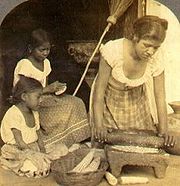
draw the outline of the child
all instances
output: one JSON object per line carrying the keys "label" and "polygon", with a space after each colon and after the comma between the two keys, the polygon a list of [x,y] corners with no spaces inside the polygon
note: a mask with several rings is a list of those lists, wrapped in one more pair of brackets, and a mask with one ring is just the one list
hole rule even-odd
{"label": "child", "polygon": [[52,93],[57,91],[62,88],[64,88],[65,90],[66,85],[58,82],[57,81],[52,84],[47,86],[48,82],[47,83],[47,78],[51,71],[51,67],[50,62],[47,58],[50,52],[50,47],[51,49],[49,38],[47,33],[43,30],[40,29],[33,32],[32,31],[32,36],[30,40],[30,44],[28,46],[28,55],[27,59],[23,59],[18,63],[14,72],[14,80],[13,84],[15,87],[15,85],[19,79],[19,75],[23,75],[29,77],[31,77],[37,80],[41,83],[44,88],[42,93]]}
{"label": "child", "polygon": [[48,36],[47,32],[41,29],[37,29],[32,32],[28,47],[29,52],[27,58],[22,59],[18,62],[14,72],[14,87],[18,80],[20,75],[33,78],[37,80],[41,83],[44,88],[42,92],[47,94],[43,96],[41,105],[40,114],[41,125],[44,130],[43,141],[44,141],[46,150],[49,151],[54,144],[65,143],[68,147],[75,143],[80,142],[90,137],[90,131],[85,106],[81,99],[68,95],[63,94],[58,97],[54,95],[50,95],[46,93],[53,93],[55,92],[60,94],[66,89],[58,82],[49,85],[47,80],[49,75],[51,71],[51,66],[49,61],[47,58],[50,52],[50,46],[51,48],[50,40]]}
{"label": "child", "polygon": [[[21,176],[36,177],[47,176],[49,172],[50,168],[50,160],[53,154],[51,152],[49,155],[45,154],[45,149],[41,140],[40,133],[40,128],[38,111],[40,103],[40,97],[42,93],[43,88],[40,82],[34,79],[25,77],[23,76],[19,76],[19,80],[13,90],[12,101],[14,105],[7,111],[2,121],[1,128],[1,137],[5,144],[1,149],[2,155],[0,159],[1,165],[5,168],[7,168],[13,171],[17,174]],[[60,155],[65,155],[68,151],[65,146],[61,146],[61,152],[64,152]]]}

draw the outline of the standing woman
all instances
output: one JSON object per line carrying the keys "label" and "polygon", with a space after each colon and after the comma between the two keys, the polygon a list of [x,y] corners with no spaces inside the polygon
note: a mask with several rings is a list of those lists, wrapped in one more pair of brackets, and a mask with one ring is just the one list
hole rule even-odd
{"label": "standing woman", "polygon": [[[158,51],[165,38],[168,25],[167,21],[156,16],[145,16],[138,19],[133,26],[134,31],[132,40],[123,38],[108,42],[100,48],[101,57],[98,76],[95,84],[93,98],[93,112],[94,134],[95,138],[102,142],[106,140],[107,133],[117,129],[128,132],[147,131],[151,133],[154,133],[165,138],[165,145],[174,147],[175,141],[174,137],[168,134],[167,123],[167,114],[165,98],[164,81],[163,55]],[[157,109],[157,114],[158,122],[157,124],[153,122],[147,91],[146,83],[153,78],[154,92],[155,101]]]}
{"label": "standing woman", "polygon": [[[63,143],[69,147],[70,146],[75,143],[80,142],[90,137],[90,133],[86,110],[83,101],[79,98],[64,94],[60,94],[65,90],[65,85],[58,82],[53,83],[48,85],[48,76],[51,72],[51,67],[50,62],[47,58],[50,52],[51,45],[49,37],[47,32],[41,29],[37,29],[32,32],[28,47],[28,53],[27,57],[22,59],[18,62],[14,72],[14,81],[13,85],[15,86],[19,80],[20,75],[33,78],[39,81],[42,85],[44,87],[43,92],[45,94],[42,98],[40,113],[40,118],[41,126],[44,132],[44,136],[43,137],[46,150],[47,151],[51,150],[53,146],[59,143]],[[55,93],[59,93],[59,96],[53,95]]]}

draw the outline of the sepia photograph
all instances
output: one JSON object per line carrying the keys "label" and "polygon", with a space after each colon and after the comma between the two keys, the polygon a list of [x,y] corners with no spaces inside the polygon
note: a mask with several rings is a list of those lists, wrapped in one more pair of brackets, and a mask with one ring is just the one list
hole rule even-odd
{"label": "sepia photograph", "polygon": [[180,0],[0,0],[0,186],[118,186],[122,185],[143,186],[180,186],[180,181],[180,30]]}

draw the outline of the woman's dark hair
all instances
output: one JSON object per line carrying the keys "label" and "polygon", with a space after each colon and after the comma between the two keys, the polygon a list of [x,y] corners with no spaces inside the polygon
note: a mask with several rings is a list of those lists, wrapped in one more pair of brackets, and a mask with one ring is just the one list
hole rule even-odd
{"label": "woman's dark hair", "polygon": [[16,85],[13,87],[12,92],[12,96],[10,100],[10,101],[12,104],[16,104],[22,101],[21,96],[23,93],[32,92],[38,89],[43,89],[43,87],[41,83],[35,79],[31,78],[21,75],[20,74],[20,78]]}
{"label": "woman's dark hair", "polygon": [[41,29],[37,29],[33,31],[32,30],[30,41],[29,39],[29,44],[31,48],[32,49],[33,49],[40,46],[44,43],[46,42],[50,42],[50,37],[48,33],[49,32],[44,31],[46,30]]}
{"label": "woman's dark hair", "polygon": [[148,15],[146,16],[144,16],[136,20],[133,25],[134,35],[135,36],[140,40],[141,39],[150,39],[157,40],[161,42],[163,42],[166,36],[166,31],[168,27],[168,23],[167,20],[159,18],[158,16]]}

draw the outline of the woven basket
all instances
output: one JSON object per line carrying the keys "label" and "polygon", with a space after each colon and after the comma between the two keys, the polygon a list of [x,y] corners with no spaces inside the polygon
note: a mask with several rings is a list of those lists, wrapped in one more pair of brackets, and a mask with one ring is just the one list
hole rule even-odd
{"label": "woven basket", "polygon": [[62,184],[64,186],[97,186],[101,181],[108,167],[108,164],[106,160],[101,159],[101,163],[97,171],[86,173],[76,173],[68,172],[71,170],[77,165],[80,163],[83,158],[87,155],[90,150],[88,149],[80,149],[73,152],[74,153],[69,153],[68,155],[61,158],[52,162],[51,170],[53,175],[55,179],[58,184]]}

